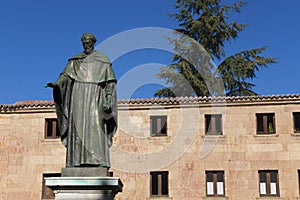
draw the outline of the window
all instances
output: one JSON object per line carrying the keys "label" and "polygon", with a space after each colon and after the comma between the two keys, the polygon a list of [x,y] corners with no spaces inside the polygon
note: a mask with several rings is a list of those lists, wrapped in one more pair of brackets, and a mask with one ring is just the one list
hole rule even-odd
{"label": "window", "polygon": [[294,127],[294,132],[299,132],[300,134],[300,112],[295,112],[294,114],[293,112]]}
{"label": "window", "polygon": [[215,114],[213,115],[205,115],[205,131],[206,135],[222,135],[222,115],[220,114]]}
{"label": "window", "polygon": [[42,199],[55,199],[55,196],[53,190],[46,186],[45,183],[45,178],[48,177],[59,177],[62,175],[59,173],[55,173],[51,174],[43,174],[42,189]]}
{"label": "window", "polygon": [[151,196],[168,196],[168,173],[167,171],[163,171],[161,172],[150,172],[150,186]]}
{"label": "window", "polygon": [[225,192],[224,175],[224,171],[206,171],[206,190],[207,196],[225,196]]}
{"label": "window", "polygon": [[166,136],[167,134],[167,116],[152,116],[150,117],[151,129],[151,136]]}
{"label": "window", "polygon": [[55,118],[48,118],[46,119],[45,120],[45,138],[56,138],[60,137],[59,129],[58,128],[57,119]]}
{"label": "window", "polygon": [[276,170],[262,170],[260,171],[259,172],[259,180],[260,196],[279,196],[279,192],[278,175],[278,171]]}
{"label": "window", "polygon": [[298,168],[298,182],[299,192],[300,194],[300,170]]}
{"label": "window", "polygon": [[257,120],[257,133],[260,134],[270,134],[275,133],[275,114],[273,113],[269,113],[267,114],[256,114]]}

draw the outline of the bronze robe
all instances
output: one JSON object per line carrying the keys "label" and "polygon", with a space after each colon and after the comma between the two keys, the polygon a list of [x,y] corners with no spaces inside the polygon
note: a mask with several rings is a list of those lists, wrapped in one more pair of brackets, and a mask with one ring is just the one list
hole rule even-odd
{"label": "bronze robe", "polygon": [[[63,143],[67,149],[66,167],[73,167],[87,165],[98,165],[109,168],[110,167],[109,148],[112,144],[112,137],[116,131],[117,117],[117,103],[115,83],[116,85],[116,79],[109,59],[98,51],[94,51],[88,55],[82,53],[70,59],[67,65],[55,84],[58,86],[54,88],[53,94],[61,137]],[[103,108],[107,95],[111,95],[111,111],[106,113]]]}

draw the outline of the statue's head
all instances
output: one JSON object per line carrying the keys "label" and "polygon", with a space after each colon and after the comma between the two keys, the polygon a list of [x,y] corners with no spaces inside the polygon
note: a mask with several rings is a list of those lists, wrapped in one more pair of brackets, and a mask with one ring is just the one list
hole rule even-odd
{"label": "statue's head", "polygon": [[87,54],[91,53],[94,49],[94,46],[96,42],[96,38],[93,34],[89,33],[84,33],[81,38],[82,43],[84,50],[85,53]]}

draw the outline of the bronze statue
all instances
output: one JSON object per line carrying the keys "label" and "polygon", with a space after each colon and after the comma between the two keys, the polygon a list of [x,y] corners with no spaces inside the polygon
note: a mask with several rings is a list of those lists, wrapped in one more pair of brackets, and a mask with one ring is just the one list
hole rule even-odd
{"label": "bronze statue", "polygon": [[62,142],[67,149],[66,163],[66,167],[98,167],[110,168],[109,148],[112,144],[112,139],[117,127],[117,111],[116,80],[110,60],[106,56],[93,48],[97,40],[94,35],[89,33],[82,34],[81,40],[84,50],[83,52],[69,59],[67,65],[55,83],[47,83],[47,86],[53,88],[53,94]]}

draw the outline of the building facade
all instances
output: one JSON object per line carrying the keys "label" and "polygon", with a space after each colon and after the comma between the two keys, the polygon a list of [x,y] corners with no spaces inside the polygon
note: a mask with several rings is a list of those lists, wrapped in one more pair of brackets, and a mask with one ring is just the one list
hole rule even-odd
{"label": "building facade", "polygon": [[[118,130],[113,140],[113,145],[110,150],[111,162],[112,167],[110,171],[112,175],[120,177],[124,185],[122,193],[117,194],[116,200],[142,200],[146,199],[155,200],[170,199],[174,200],[255,199],[300,199],[300,185],[300,95],[282,95],[280,96],[223,97],[199,97],[119,100],[118,125]],[[53,101],[27,101],[9,105],[0,105],[0,199],[53,199],[52,191],[44,186],[43,177],[60,176],[61,168],[65,166],[65,149],[60,140],[56,124],[56,116]]]}

